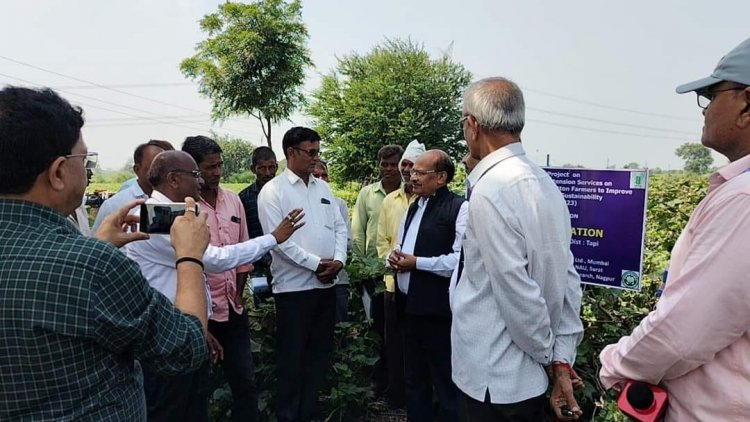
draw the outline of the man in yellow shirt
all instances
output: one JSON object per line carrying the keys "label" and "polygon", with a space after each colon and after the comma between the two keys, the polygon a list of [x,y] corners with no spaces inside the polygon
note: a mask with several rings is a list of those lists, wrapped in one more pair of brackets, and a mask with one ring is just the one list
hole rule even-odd
{"label": "man in yellow shirt", "polygon": [[[399,188],[401,184],[398,165],[404,150],[400,145],[385,145],[378,152],[379,167],[381,180],[363,187],[359,193],[353,211],[351,228],[352,236],[352,259],[364,262],[378,258],[376,243],[378,220],[383,199],[387,194]],[[384,307],[382,294],[375,294],[378,279],[361,280],[365,294],[371,298],[370,307],[366,309],[373,320],[373,329],[384,339]],[[382,394],[387,387],[386,370],[387,366],[383,345],[378,350],[380,358],[373,371],[373,381],[376,395]]]}
{"label": "man in yellow shirt", "polygon": [[[400,223],[409,206],[416,198],[412,193],[411,177],[410,172],[417,158],[425,152],[425,146],[414,139],[407,147],[399,163],[399,168],[403,181],[402,187],[390,193],[383,199],[377,229],[377,254],[384,262],[390,252],[395,247]],[[395,280],[393,274],[386,274],[384,278],[386,289],[384,295],[385,337],[385,347],[389,385],[387,396],[393,405],[400,407],[404,400],[404,359],[401,332],[396,319],[395,296]]]}

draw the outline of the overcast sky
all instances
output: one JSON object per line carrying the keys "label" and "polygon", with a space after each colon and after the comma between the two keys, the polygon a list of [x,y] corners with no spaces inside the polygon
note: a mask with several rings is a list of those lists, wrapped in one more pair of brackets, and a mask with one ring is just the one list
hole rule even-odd
{"label": "overcast sky", "polygon": [[[309,46],[315,66],[308,74],[306,91],[317,89],[321,74],[328,73],[336,64],[336,57],[353,51],[364,53],[387,38],[410,37],[436,56],[446,50],[477,77],[509,76],[525,90],[528,120],[522,137],[529,156],[542,164],[549,153],[552,166],[573,163],[595,168],[634,162],[667,170],[683,167],[673,151],[685,141],[699,141],[703,121],[693,94],[678,95],[673,92],[676,85],[709,75],[720,57],[749,36],[749,1],[546,1],[410,0],[350,1],[317,0],[304,2],[303,17],[310,34]],[[197,86],[184,78],[178,69],[179,61],[193,54],[196,43],[203,39],[197,20],[216,9],[218,1],[164,0],[99,1],[3,0],[0,4],[0,40],[0,84],[47,85],[58,89],[68,100],[85,108],[87,122],[83,135],[90,150],[99,152],[102,168],[122,167],[137,144],[152,138],[171,140],[178,148],[185,136],[206,133],[211,129],[210,102],[197,93]],[[213,129],[261,144],[261,127],[252,119],[233,119]],[[274,142],[279,144],[285,128],[310,122],[299,113],[275,130]],[[717,165],[727,161],[715,154]]]}

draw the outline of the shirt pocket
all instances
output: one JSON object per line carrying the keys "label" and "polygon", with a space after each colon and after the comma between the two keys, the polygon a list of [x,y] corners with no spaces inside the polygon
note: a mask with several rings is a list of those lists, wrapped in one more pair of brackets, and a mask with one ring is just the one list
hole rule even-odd
{"label": "shirt pocket", "polygon": [[322,202],[318,204],[318,208],[320,211],[321,227],[322,225],[325,229],[333,231],[335,226],[335,212],[338,212],[333,204],[326,204]]}

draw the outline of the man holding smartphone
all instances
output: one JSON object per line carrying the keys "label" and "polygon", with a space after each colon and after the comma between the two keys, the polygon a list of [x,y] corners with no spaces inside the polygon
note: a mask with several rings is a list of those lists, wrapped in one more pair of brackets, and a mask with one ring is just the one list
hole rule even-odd
{"label": "man holding smartphone", "polygon": [[[144,367],[144,383],[149,421],[208,421],[206,382],[208,361],[198,372],[174,377],[160,375]],[[187,196],[199,197],[203,180],[197,164],[190,155],[182,151],[165,151],[155,157],[149,171],[149,180],[154,189],[146,204],[162,204],[178,202]],[[206,273],[221,273],[253,261],[287,239],[305,224],[300,220],[304,215],[300,209],[290,210],[285,219],[268,235],[236,244],[219,247],[209,246],[203,257]],[[174,252],[168,247],[170,240],[168,235],[151,234],[149,240],[129,245],[126,249],[127,255],[138,263],[150,285],[173,301],[177,285],[176,273],[174,265]]]}

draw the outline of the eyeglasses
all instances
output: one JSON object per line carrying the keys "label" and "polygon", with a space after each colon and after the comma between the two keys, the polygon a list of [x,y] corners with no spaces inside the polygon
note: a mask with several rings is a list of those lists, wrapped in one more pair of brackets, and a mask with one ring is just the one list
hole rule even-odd
{"label": "eyeglasses", "polygon": [[440,170],[442,171],[434,170],[420,170],[410,169],[409,174],[413,177],[415,176],[419,178],[423,177],[428,174],[439,173],[444,171]]}
{"label": "eyeglasses", "polygon": [[94,152],[90,152],[85,154],[74,154],[66,155],[65,158],[81,157],[83,158],[84,168],[88,170],[92,170],[96,168],[98,161],[98,153]]}
{"label": "eyeglasses", "polygon": [[471,116],[469,115],[465,115],[459,120],[459,124],[460,130],[463,130],[464,124],[464,122]]}
{"label": "eyeglasses", "polygon": [[319,156],[321,150],[317,149],[309,149],[309,150],[298,147],[292,147],[293,149],[304,152],[311,158],[313,158]]}
{"label": "eyeglasses", "polygon": [[714,90],[696,91],[697,99],[697,103],[700,108],[705,110],[710,104],[716,96],[717,93],[728,91],[732,91],[743,90],[748,87],[733,87],[724,89]]}
{"label": "eyeglasses", "polygon": [[202,173],[201,172],[197,170],[192,170],[176,169],[169,172],[182,173],[193,175],[192,176],[192,177],[197,179],[202,177]]}

